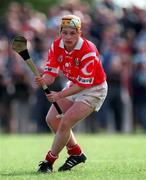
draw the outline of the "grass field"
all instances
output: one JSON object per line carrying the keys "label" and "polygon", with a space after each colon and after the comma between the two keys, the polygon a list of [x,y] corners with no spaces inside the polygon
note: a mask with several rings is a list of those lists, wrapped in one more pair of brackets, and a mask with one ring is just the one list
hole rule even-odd
{"label": "grass field", "polygon": [[85,164],[80,165],[69,172],[57,172],[58,167],[63,163],[67,156],[65,150],[60,154],[59,160],[55,162],[54,168],[54,172],[50,174],[37,174],[36,171],[39,160],[43,160],[45,154],[49,148],[51,144],[53,136],[44,134],[46,135],[1,135],[0,140],[0,180],[40,180],[105,180],[146,180],[146,135],[118,135],[104,134],[84,135],[78,134],[77,138],[85,152],[88,158]]}

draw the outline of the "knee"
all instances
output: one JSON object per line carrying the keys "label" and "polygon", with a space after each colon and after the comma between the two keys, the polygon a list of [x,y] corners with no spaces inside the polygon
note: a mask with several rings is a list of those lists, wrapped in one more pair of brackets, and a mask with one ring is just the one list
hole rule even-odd
{"label": "knee", "polygon": [[63,133],[69,130],[70,128],[69,124],[67,123],[69,122],[63,121],[62,121],[59,127],[59,130],[57,130],[61,133]]}
{"label": "knee", "polygon": [[53,119],[52,119],[47,116],[46,117],[46,122],[49,127],[52,127]]}

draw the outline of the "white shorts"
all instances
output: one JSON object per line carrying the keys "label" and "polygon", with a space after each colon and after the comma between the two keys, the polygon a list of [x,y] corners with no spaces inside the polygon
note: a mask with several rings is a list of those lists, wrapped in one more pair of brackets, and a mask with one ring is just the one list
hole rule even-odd
{"label": "white shorts", "polygon": [[75,102],[79,101],[83,102],[88,105],[92,107],[95,111],[99,111],[99,110],[101,107],[107,95],[108,88],[107,83],[106,81],[101,84],[90,88],[86,88],[86,89],[74,95],[73,95],[66,97],[68,100]]}

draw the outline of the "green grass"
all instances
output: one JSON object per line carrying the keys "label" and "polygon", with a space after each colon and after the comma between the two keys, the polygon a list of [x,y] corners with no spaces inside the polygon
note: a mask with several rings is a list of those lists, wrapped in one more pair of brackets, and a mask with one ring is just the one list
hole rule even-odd
{"label": "green grass", "polygon": [[57,171],[58,167],[63,163],[67,156],[65,150],[60,154],[59,160],[55,162],[54,168],[54,172],[51,174],[37,174],[36,172],[37,166],[39,161],[43,159],[51,144],[53,137],[52,135],[1,135],[0,140],[0,179],[3,180],[43,180],[81,180],[142,180],[146,179],[146,135],[108,135],[110,134],[79,135],[78,133],[77,138],[85,152],[88,158],[85,164],[82,164],[75,168],[71,171],[62,173]]}

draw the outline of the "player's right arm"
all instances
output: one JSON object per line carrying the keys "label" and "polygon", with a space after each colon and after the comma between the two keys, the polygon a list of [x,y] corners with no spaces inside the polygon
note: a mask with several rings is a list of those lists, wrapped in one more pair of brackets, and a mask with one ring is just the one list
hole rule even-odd
{"label": "player's right arm", "polygon": [[38,76],[35,77],[35,83],[40,87],[44,84],[49,85],[53,84],[55,80],[55,77],[52,76],[47,74],[44,74],[42,77]]}
{"label": "player's right arm", "polygon": [[54,52],[54,47],[53,49],[54,44],[53,43],[49,51],[48,56],[48,60],[47,60],[43,71],[43,75],[40,77],[37,76],[35,79],[35,83],[36,82],[38,86],[43,86],[41,85],[45,82],[46,85],[50,85],[54,83],[55,80],[58,75],[59,69],[58,64],[56,62]]}

